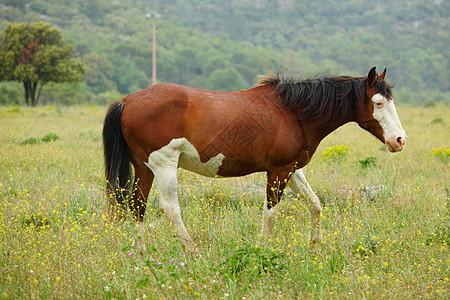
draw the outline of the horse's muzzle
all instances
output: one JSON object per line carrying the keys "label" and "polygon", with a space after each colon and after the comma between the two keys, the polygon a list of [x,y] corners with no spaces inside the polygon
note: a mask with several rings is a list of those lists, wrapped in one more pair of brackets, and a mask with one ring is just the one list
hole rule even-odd
{"label": "horse's muzzle", "polygon": [[393,137],[386,140],[386,145],[389,151],[393,153],[396,152],[402,151],[406,142],[406,135],[405,137],[399,136],[395,136],[397,137]]}

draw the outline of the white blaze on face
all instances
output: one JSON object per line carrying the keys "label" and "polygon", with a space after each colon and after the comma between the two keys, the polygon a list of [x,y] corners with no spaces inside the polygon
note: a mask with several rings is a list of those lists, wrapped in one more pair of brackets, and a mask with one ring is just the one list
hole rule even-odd
{"label": "white blaze on face", "polygon": [[401,125],[393,100],[389,100],[383,97],[380,93],[373,95],[372,99],[374,107],[373,117],[377,120],[383,129],[383,135],[387,146],[389,151],[394,152],[401,151],[406,141],[406,134]]}

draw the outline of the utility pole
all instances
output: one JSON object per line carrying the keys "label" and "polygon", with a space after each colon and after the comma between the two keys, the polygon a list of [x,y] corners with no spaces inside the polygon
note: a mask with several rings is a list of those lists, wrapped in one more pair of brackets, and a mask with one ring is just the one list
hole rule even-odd
{"label": "utility pole", "polygon": [[156,58],[156,16],[154,12],[152,12],[153,31],[152,46],[153,46],[152,55],[152,84],[155,85],[157,81],[157,77]]}
{"label": "utility pole", "polygon": [[155,85],[157,82],[157,76],[156,57],[156,18],[160,16],[158,13],[152,12],[145,15],[147,19],[152,19],[152,85]]}

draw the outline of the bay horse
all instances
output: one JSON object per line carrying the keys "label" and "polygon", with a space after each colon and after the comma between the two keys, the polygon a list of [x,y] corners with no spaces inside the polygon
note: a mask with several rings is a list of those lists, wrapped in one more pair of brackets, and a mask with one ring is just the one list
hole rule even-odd
{"label": "bay horse", "polygon": [[[187,249],[195,256],[200,255],[182,220],[177,191],[177,168],[181,168],[209,177],[235,177],[263,171],[267,172],[266,200],[264,204],[262,234],[271,235],[282,193],[287,185],[305,201],[311,220],[310,244],[314,245],[322,242],[323,238],[320,225],[321,205],[302,172],[302,168],[308,164],[322,139],[339,127],[349,122],[356,122],[386,145],[390,152],[402,151],[406,141],[406,135],[399,120],[394,104],[391,85],[384,80],[386,69],[378,76],[374,66],[366,76],[357,77],[345,76],[330,76],[318,78],[302,79],[298,77],[273,75],[261,77],[258,85],[248,90],[232,92],[216,92],[167,83],[159,84],[132,94],[110,105],[104,121],[103,136],[107,197],[110,203],[110,215],[118,215],[129,208],[137,221],[143,221],[148,196],[154,179],[156,179],[159,195],[159,207],[171,223]],[[128,196],[124,196],[131,188],[131,175],[130,161],[135,171],[134,182],[135,192]]]}

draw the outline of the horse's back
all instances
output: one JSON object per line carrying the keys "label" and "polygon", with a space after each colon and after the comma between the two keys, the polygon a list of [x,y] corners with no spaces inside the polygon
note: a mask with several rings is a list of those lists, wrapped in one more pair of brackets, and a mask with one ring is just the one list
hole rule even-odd
{"label": "horse's back", "polygon": [[236,176],[264,170],[268,152],[273,146],[279,127],[286,122],[286,115],[275,102],[273,97],[266,91],[267,87],[256,88],[245,91],[233,92],[218,92],[204,90],[172,84],[158,84],[147,89],[130,95],[123,99],[125,103],[122,118],[122,126],[125,138],[131,149],[138,155],[141,160],[146,161],[151,152],[164,148],[169,150],[176,146],[181,153],[180,158],[180,167],[205,175],[211,176],[211,171],[203,165],[209,161],[214,170],[220,162],[219,175],[228,176]]}

